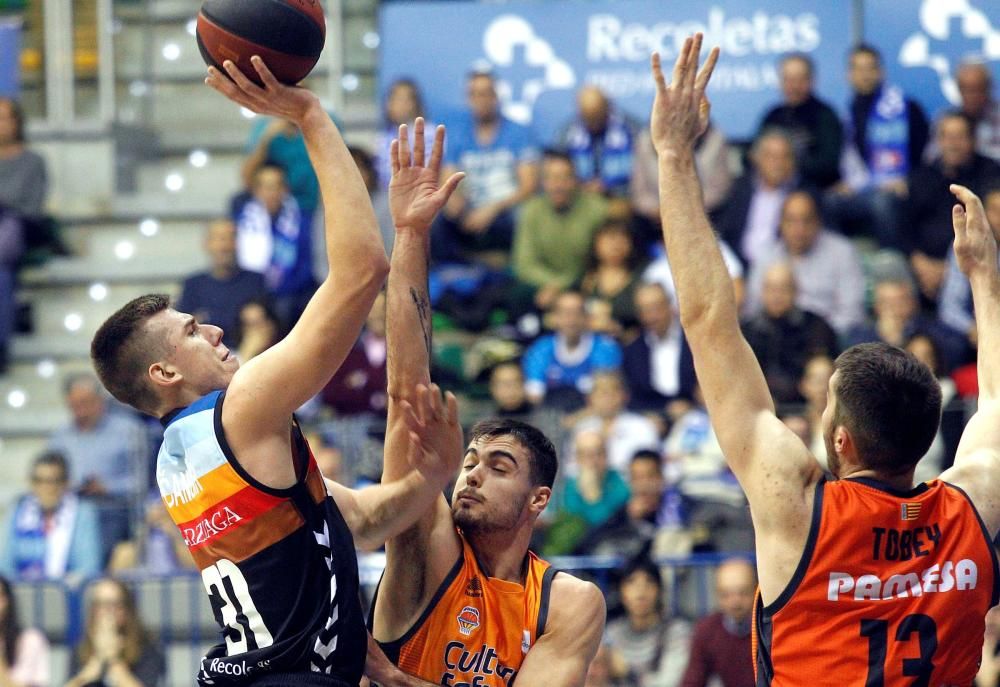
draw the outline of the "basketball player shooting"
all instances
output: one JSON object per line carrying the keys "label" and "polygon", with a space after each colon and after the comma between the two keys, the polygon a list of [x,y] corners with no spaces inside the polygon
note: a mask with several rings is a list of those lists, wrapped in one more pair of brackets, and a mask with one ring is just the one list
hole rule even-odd
{"label": "basketball player shooting", "polygon": [[[533,426],[509,421],[488,421],[474,426],[455,485],[451,507],[441,494],[414,526],[387,541],[387,565],[373,604],[373,633],[390,659],[406,672],[439,685],[497,687],[513,684],[558,687],[581,686],[598,647],[605,622],[605,601],[597,586],[556,570],[527,550],[535,521],[549,502],[557,465],[552,442]],[[409,438],[401,410],[409,403],[422,404],[413,391],[429,384],[431,321],[427,273],[430,227],[438,209],[403,201],[409,189],[438,183],[435,175],[424,167],[424,122],[416,119],[412,156],[405,124],[391,148],[392,168],[390,204],[396,230],[389,281],[387,315],[389,408],[384,480],[403,479]],[[428,168],[438,167],[436,150]]]}
{"label": "basketball player shooting", "polygon": [[[454,400],[420,389],[413,406],[400,409],[408,438],[403,479],[357,492],[323,479],[292,413],[324,387],[353,345],[389,268],[366,187],[338,131],[312,92],[278,83],[258,56],[252,62],[264,85],[256,86],[229,61],[224,64],[228,77],[211,67],[206,82],[234,102],[259,113],[289,119],[301,129],[324,199],[326,243],[330,270],[292,331],[281,342],[242,365],[221,342],[222,330],[171,308],[166,296],[143,296],[127,304],[103,324],[92,342],[92,358],[102,381],[115,398],[162,420],[166,430],[157,463],[157,479],[164,502],[199,567],[223,640],[202,659],[199,684],[357,686],[366,666],[368,641],[359,600],[355,544],[370,549],[412,524],[433,502],[458,468],[462,438]],[[385,685],[417,684],[388,663],[376,648],[368,660],[367,673]],[[443,189],[417,189],[405,201],[437,212],[458,180]],[[442,129],[434,145],[439,156],[444,134]]]}
{"label": "basketball player shooting", "polygon": [[657,54],[651,58],[656,91],[651,118],[651,133],[658,156],[663,234],[676,285],[681,324],[693,352],[696,370],[718,440],[749,501],[755,531],[759,581],[754,630],[756,685],[971,685],[982,651],[985,613],[997,602],[997,560],[990,541],[1000,525],[1000,279],[997,268],[997,244],[978,198],[964,187],[951,187],[961,204],[954,207],[955,253],[961,268],[971,281],[979,329],[979,409],[964,431],[954,466],[934,481],[913,486],[913,470],[937,432],[941,409],[940,389],[931,372],[907,353],[883,344],[865,344],[848,349],[837,359],[822,423],[833,480],[827,480],[813,455],[777,417],[760,366],[740,331],[732,286],[703,207],[692,147],[708,123],[709,105],[704,93],[719,55],[716,47],[698,72],[702,35],[686,39],[667,86]]}

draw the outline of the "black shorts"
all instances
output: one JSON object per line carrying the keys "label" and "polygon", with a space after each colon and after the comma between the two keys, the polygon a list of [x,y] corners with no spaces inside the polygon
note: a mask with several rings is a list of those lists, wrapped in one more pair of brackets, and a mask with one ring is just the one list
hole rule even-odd
{"label": "black shorts", "polygon": [[294,673],[270,673],[264,674],[247,683],[248,687],[284,687],[288,686],[307,687],[357,687],[357,683],[351,684],[339,678],[314,672],[296,672]]}

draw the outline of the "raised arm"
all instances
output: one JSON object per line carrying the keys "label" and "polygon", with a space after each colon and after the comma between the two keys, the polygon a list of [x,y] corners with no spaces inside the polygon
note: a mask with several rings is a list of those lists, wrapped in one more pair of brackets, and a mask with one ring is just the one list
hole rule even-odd
{"label": "raised arm", "polygon": [[[445,135],[444,127],[438,127],[429,159],[426,159],[423,119],[416,119],[413,155],[408,148],[407,126],[401,125],[398,138],[391,146],[392,177],[389,188],[390,207],[396,230],[387,295],[387,367],[389,403],[383,474],[383,484],[405,479],[408,468],[406,457],[410,438],[404,411],[418,385],[428,384],[432,337],[431,311],[428,286],[429,237],[431,224],[464,175],[456,172],[440,183],[440,167]],[[447,503],[439,490],[434,499],[426,504],[415,525],[386,543],[387,565],[374,615],[374,633],[379,639],[395,638],[403,631],[413,605],[419,603],[428,560],[446,561],[450,567],[459,551]],[[431,546],[430,538],[433,532],[443,533],[442,541]]]}
{"label": "raised arm", "polygon": [[356,338],[387,273],[388,266],[375,217],[365,185],[337,129],[314,94],[302,88],[280,84],[257,56],[251,59],[265,86],[256,86],[229,60],[224,65],[229,78],[212,67],[205,82],[235,102],[258,112],[293,121],[302,131],[309,156],[318,178],[325,209],[325,228],[329,275],[316,292],[295,327],[284,340],[247,363],[233,378],[224,411],[224,426],[242,443],[287,430],[290,414],[321,390],[339,367]]}
{"label": "raised arm", "polygon": [[709,105],[704,93],[719,53],[713,49],[700,73],[696,72],[702,39],[700,34],[687,39],[674,67],[672,83],[667,87],[656,53],[651,62],[657,89],[651,119],[651,135],[658,155],[661,214],[665,244],[675,282],[681,323],[693,354],[697,376],[720,444],[728,463],[747,494],[759,535],[772,531],[783,535],[789,516],[808,513],[808,486],[820,477],[820,468],[806,448],[777,418],[762,370],[740,330],[732,283],[703,207],[701,188],[694,168],[693,143],[708,124]]}
{"label": "raised arm", "polygon": [[953,206],[954,252],[958,267],[968,277],[971,287],[978,331],[978,353],[977,366],[979,390],[978,409],[966,426],[961,438],[953,467],[942,475],[942,479],[962,487],[973,501],[992,536],[1000,529],[1000,272],[998,268],[998,236],[1000,228],[990,228],[980,199],[966,187],[952,184],[951,190],[960,203]]}

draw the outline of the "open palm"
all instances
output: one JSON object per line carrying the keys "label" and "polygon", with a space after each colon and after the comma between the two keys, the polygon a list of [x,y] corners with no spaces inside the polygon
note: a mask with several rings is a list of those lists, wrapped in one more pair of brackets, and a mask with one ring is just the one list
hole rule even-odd
{"label": "open palm", "polygon": [[396,229],[406,228],[426,231],[465,175],[461,172],[454,174],[442,184],[440,180],[440,169],[446,128],[442,125],[437,128],[429,161],[425,162],[424,120],[418,117],[414,126],[414,150],[411,158],[407,126],[403,124],[399,128],[398,138],[392,141],[390,152],[392,175],[389,187],[389,205]]}

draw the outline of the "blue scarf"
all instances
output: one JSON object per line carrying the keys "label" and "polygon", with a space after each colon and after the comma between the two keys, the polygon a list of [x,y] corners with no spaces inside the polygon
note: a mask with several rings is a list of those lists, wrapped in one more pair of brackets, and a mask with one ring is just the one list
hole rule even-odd
{"label": "blue scarf", "polygon": [[[313,285],[311,246],[311,218],[300,211],[298,204],[290,195],[284,202],[277,216],[273,219],[260,202],[253,199],[246,203],[237,222],[239,242],[246,246],[251,243],[258,244],[253,249],[256,254],[248,260],[245,250],[240,262],[243,268],[264,272],[267,285],[272,294],[278,296],[295,294]],[[263,255],[269,251],[269,256]]]}
{"label": "blue scarf", "polygon": [[883,84],[868,117],[867,128],[868,157],[866,161],[870,170],[872,183],[877,186],[885,182],[903,178],[908,174],[911,162],[908,155],[909,125],[907,107],[904,95],[898,87]]}
{"label": "blue scarf", "polygon": [[564,137],[568,153],[573,160],[578,177],[584,181],[599,177],[609,191],[620,193],[627,192],[633,169],[633,155],[634,139],[633,132],[622,114],[611,111],[603,137],[595,140],[585,126],[578,121],[571,123]]}

